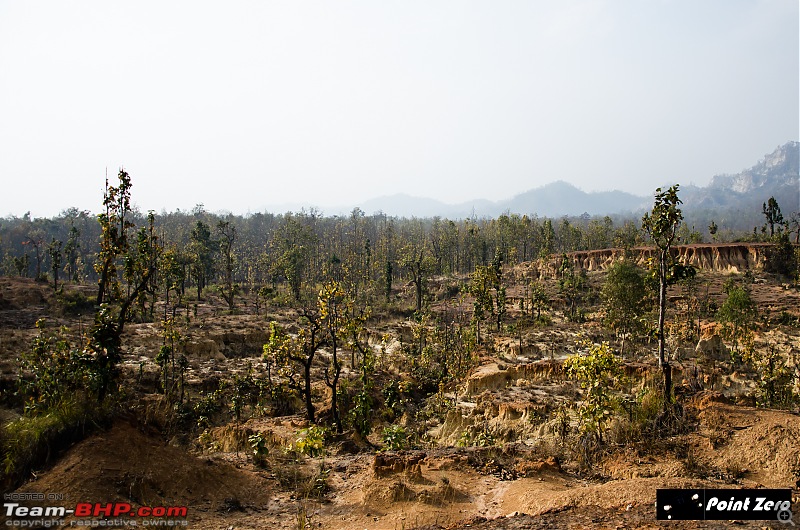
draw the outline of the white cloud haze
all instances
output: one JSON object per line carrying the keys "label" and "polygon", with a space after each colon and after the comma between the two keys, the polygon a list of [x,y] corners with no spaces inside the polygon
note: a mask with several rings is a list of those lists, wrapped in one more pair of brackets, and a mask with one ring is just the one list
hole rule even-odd
{"label": "white cloud haze", "polygon": [[271,204],[353,205],[372,197],[403,192],[453,203],[475,198],[498,200],[561,178],[588,191],[615,188],[643,195],[668,182],[705,184],[715,172],[738,172],[788,140],[798,140],[799,104],[798,2],[794,0],[514,1],[439,1],[77,2],[0,0],[0,214],[51,216],[70,206],[98,211],[106,166],[111,177],[122,165],[132,174],[134,200],[143,210],[186,209],[203,202],[208,210],[259,211]]}

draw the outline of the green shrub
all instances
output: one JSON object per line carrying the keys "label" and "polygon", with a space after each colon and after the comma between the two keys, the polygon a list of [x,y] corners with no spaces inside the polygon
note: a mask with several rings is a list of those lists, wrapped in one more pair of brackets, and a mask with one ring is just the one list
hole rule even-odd
{"label": "green shrub", "polygon": [[262,431],[249,436],[248,441],[253,452],[254,462],[257,466],[263,467],[266,463],[266,460],[269,453],[268,442],[269,444],[269,439]]}
{"label": "green shrub", "polygon": [[583,391],[583,398],[578,408],[582,431],[597,437],[598,441],[602,444],[602,436],[605,425],[612,417],[616,404],[612,390],[618,386],[619,380],[622,375],[621,364],[611,350],[607,343],[601,344],[589,344],[587,353],[570,356],[563,362],[567,374],[577,379]]}
{"label": "green shrub", "polygon": [[88,297],[79,291],[75,290],[71,291],[66,291],[60,296],[58,300],[61,305],[62,312],[67,315],[82,315],[94,313],[95,308],[95,299],[91,297]]}
{"label": "green shrub", "polygon": [[63,327],[53,332],[46,330],[45,320],[40,320],[35,324],[40,333],[33,340],[31,350],[20,354],[20,376],[18,380],[19,393],[26,401],[26,409],[30,411],[47,411],[67,399],[77,401],[91,398],[87,389],[97,388],[101,375],[92,355],[73,345],[70,339],[69,330]]}
{"label": "green shrub", "polygon": [[325,441],[326,429],[317,425],[313,425],[308,428],[302,430],[298,433],[298,437],[293,445],[293,449],[299,454],[313,457],[325,455]]}
{"label": "green shrub", "polygon": [[405,428],[399,425],[392,425],[383,429],[382,436],[382,440],[387,450],[400,450],[408,448],[408,436]]}

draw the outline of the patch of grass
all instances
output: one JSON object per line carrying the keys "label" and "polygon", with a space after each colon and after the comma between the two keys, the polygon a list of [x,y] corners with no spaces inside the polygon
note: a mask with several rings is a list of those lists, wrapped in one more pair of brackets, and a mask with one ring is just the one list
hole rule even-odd
{"label": "patch of grass", "polygon": [[33,469],[42,466],[51,461],[53,457],[74,443],[82,439],[101,425],[107,423],[112,414],[109,405],[102,407],[97,405],[70,401],[63,401],[38,414],[23,416],[2,426],[0,430],[0,448],[2,452],[4,476],[3,487],[7,489],[16,487],[28,477]]}
{"label": "patch of grass", "polygon": [[317,466],[311,466],[287,456],[270,455],[265,458],[265,466],[279,483],[281,490],[293,492],[295,499],[323,498],[330,490],[328,482],[330,468],[324,460],[320,460]]}
{"label": "patch of grass", "polygon": [[86,295],[80,291],[76,290],[69,290],[62,293],[58,298],[63,314],[72,316],[85,315],[90,315],[94,313],[95,309],[95,299]]}

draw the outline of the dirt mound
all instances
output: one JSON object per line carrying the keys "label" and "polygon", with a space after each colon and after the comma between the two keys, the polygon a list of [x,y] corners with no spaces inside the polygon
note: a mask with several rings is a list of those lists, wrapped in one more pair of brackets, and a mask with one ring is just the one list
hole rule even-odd
{"label": "dirt mound", "polygon": [[711,456],[714,465],[722,469],[729,469],[767,487],[779,488],[794,487],[800,482],[800,417],[789,413],[766,409],[745,408],[716,403],[701,412],[700,416],[703,423],[710,426],[716,435],[728,439]]}
{"label": "dirt mound", "polygon": [[140,506],[187,506],[190,522],[201,517],[206,522],[217,513],[229,512],[231,506],[237,506],[239,511],[259,509],[269,501],[267,493],[270,489],[268,481],[256,474],[207,458],[198,458],[180,448],[168,446],[161,440],[144,434],[128,423],[119,422],[110,430],[91,437],[75,445],[60,459],[58,463],[39,478],[23,486],[19,491],[63,494],[66,502],[126,502]]}

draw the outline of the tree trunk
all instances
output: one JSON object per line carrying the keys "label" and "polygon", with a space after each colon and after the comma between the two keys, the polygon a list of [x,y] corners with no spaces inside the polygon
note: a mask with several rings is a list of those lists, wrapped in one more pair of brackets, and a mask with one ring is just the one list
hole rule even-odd
{"label": "tree trunk", "polygon": [[338,381],[341,371],[338,363],[337,350],[335,344],[332,349],[333,376],[331,384],[329,385],[332,391],[332,415],[334,424],[335,424],[337,433],[340,434],[343,432],[343,427],[340,418],[339,413],[337,393]]}
{"label": "tree trunk", "polygon": [[315,410],[312,399],[311,386],[311,368],[313,360],[313,354],[306,358],[308,359],[304,363],[304,394],[308,421],[312,424],[316,424],[315,414]]}
{"label": "tree trunk", "polygon": [[96,300],[96,305],[101,305],[104,301],[104,297],[107,283],[108,279],[108,270],[110,265],[108,261],[104,262],[99,281],[98,292]]}
{"label": "tree trunk", "polygon": [[664,374],[664,404],[665,410],[669,407],[672,401],[672,389],[671,368],[665,354],[665,338],[664,331],[667,293],[667,273],[666,269],[668,256],[666,250],[662,250],[660,256],[659,277],[660,275],[658,332],[659,344],[659,364]]}

